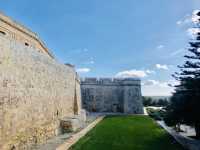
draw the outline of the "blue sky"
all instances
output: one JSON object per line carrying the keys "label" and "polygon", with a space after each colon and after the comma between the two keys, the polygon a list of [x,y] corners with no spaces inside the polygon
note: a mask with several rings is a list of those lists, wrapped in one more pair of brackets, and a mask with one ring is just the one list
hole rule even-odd
{"label": "blue sky", "polygon": [[189,39],[191,38],[188,32],[188,28],[191,27],[190,18],[193,11],[200,8],[200,0],[108,0],[35,0],[29,1],[25,0],[15,1],[8,0],[1,2],[0,10],[7,15],[26,26],[39,35],[60,62],[65,63],[70,63],[75,65],[80,76],[99,77],[140,77],[142,81],[142,91],[143,95],[170,95],[172,88],[166,85],[175,82],[171,76],[172,73],[177,70],[176,66],[183,63],[183,55],[185,54]]}

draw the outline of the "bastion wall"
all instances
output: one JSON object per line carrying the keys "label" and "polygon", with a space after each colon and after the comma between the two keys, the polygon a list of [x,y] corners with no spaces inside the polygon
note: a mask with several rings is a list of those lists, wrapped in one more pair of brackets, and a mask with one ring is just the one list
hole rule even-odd
{"label": "bastion wall", "polygon": [[44,142],[47,139],[59,133],[60,120],[65,117],[74,117],[74,115],[80,115],[81,107],[80,80],[72,66],[58,63],[53,57],[53,56],[40,40],[37,35],[29,30],[13,21],[9,18],[1,14],[0,15],[0,149],[14,149],[16,148],[23,149],[25,145]]}
{"label": "bastion wall", "polygon": [[84,78],[86,79],[81,79],[81,86],[82,102],[83,106],[87,111],[92,112],[118,112],[132,114],[143,114],[143,109],[141,91],[141,87],[140,80],[138,79],[127,78],[122,79],[116,78]]}

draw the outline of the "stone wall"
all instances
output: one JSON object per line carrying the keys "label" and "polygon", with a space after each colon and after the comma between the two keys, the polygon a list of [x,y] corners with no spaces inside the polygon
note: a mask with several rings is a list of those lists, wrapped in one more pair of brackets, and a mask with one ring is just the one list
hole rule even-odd
{"label": "stone wall", "polygon": [[0,11],[0,34],[10,38],[10,39],[23,43],[25,46],[33,48],[38,51],[38,52],[48,54],[46,55],[52,58],[53,58],[53,56],[50,51],[40,39],[38,35],[27,28],[8,17],[3,14]]}
{"label": "stone wall", "polygon": [[120,79],[102,78],[98,79],[94,78],[86,78],[81,80],[81,87],[82,99],[83,107],[90,112],[116,112],[136,114],[141,114],[143,113],[143,109],[141,93],[141,89],[140,80],[136,79]]}
{"label": "stone wall", "polygon": [[[30,45],[25,45],[23,40],[17,40],[11,36],[16,34],[13,28],[13,32],[3,23],[0,21],[0,29],[6,29],[6,34],[0,32],[0,149],[12,149],[17,148],[21,149],[28,148],[25,146],[35,143],[40,143],[53,136],[59,133],[59,128],[60,120],[65,117],[72,117],[75,115],[79,115],[81,107],[80,82],[73,67],[56,62],[46,51],[42,51],[38,46],[29,46],[33,45],[30,39]],[[23,36],[23,33],[19,34]]]}

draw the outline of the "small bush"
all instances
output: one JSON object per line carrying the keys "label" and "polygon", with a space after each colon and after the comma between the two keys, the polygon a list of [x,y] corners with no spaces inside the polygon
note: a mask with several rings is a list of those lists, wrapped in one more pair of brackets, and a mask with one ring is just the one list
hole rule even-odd
{"label": "small bush", "polygon": [[157,100],[154,100],[150,97],[143,97],[143,105],[147,107],[148,106],[164,107],[165,107],[169,105],[169,102],[166,98],[162,99],[161,98]]}
{"label": "small bush", "polygon": [[147,108],[147,112],[149,115],[151,117],[156,120],[163,120],[163,119],[165,115],[165,111],[161,109],[162,110],[158,110],[151,108]]}

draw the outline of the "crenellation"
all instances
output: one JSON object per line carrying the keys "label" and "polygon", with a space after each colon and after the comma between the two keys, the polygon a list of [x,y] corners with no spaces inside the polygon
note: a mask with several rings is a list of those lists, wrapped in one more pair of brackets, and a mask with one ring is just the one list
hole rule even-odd
{"label": "crenellation", "polygon": [[70,67],[75,68],[75,66],[74,65],[69,63],[65,63],[65,65]]}
{"label": "crenellation", "polygon": [[112,84],[113,82],[113,78],[99,78],[99,81],[98,79],[99,83],[104,84]]}
{"label": "crenellation", "polygon": [[84,78],[84,82],[89,83],[97,83],[98,79],[96,78]]}
{"label": "crenellation", "polygon": [[113,86],[111,85],[116,86],[114,85],[123,86],[129,84],[131,85],[140,86],[140,84],[141,84],[139,79],[133,78],[96,78],[92,77],[94,78],[82,78],[81,80],[82,84],[89,84],[96,85],[94,84],[98,85],[100,84],[105,85],[109,85]]}

